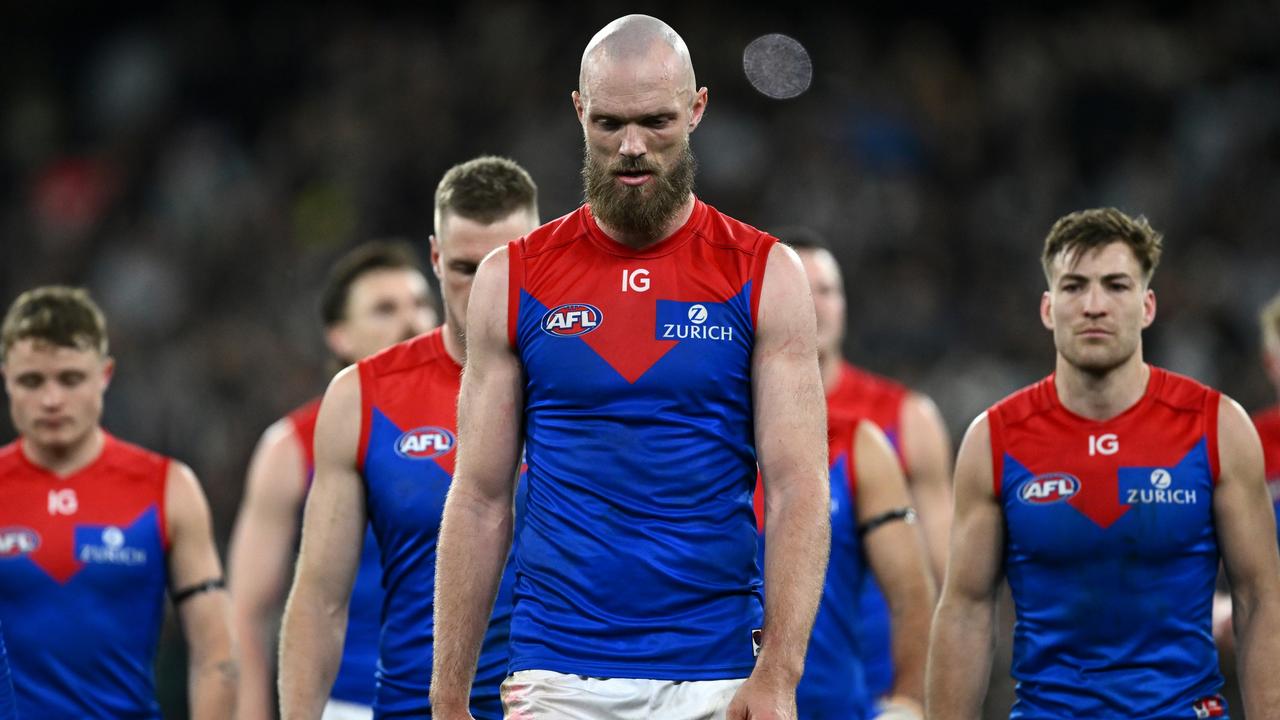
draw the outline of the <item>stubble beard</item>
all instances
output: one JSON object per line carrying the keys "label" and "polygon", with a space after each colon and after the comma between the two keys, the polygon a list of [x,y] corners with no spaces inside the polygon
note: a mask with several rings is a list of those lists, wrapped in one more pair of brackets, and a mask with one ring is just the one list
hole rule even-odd
{"label": "stubble beard", "polygon": [[[589,148],[584,146],[584,157],[582,171],[586,199],[596,220],[609,228],[628,234],[655,240],[659,238],[693,191],[697,163],[687,139],[672,169],[665,171],[645,157],[633,158],[625,157],[608,166],[593,157]],[[616,174],[622,171],[643,171],[651,173],[650,181],[641,186],[628,186],[617,182]]]}

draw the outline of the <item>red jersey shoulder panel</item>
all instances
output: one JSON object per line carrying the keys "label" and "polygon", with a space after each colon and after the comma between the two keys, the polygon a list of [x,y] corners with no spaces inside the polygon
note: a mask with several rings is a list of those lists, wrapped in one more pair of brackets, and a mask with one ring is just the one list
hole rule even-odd
{"label": "red jersey shoulder panel", "polygon": [[307,478],[306,483],[309,484],[309,477],[315,464],[314,451],[314,433],[322,399],[322,396],[318,396],[288,413],[286,418],[293,428],[295,438],[304,456]]}
{"label": "red jersey shoulder panel", "polygon": [[357,363],[361,392],[361,420],[360,437],[357,452],[357,466],[361,471],[368,451],[373,408],[386,404],[388,399],[380,390],[393,376],[415,371],[432,363],[443,363],[449,365],[449,371],[455,373],[460,377],[462,369],[446,350],[443,341],[444,326],[440,326],[428,332],[385,349]]}

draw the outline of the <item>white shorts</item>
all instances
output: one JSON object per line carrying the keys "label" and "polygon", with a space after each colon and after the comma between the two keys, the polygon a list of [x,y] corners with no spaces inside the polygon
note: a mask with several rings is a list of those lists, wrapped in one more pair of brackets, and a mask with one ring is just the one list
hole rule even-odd
{"label": "white shorts", "polygon": [[373,709],[367,706],[339,700],[330,699],[326,704],[321,716],[321,720],[373,720]]}
{"label": "white shorts", "polygon": [[598,720],[605,717],[614,720],[722,720],[735,693],[745,683],[745,678],[724,680],[682,681],[587,677],[540,670],[523,670],[512,674],[502,683],[501,694],[506,720]]}

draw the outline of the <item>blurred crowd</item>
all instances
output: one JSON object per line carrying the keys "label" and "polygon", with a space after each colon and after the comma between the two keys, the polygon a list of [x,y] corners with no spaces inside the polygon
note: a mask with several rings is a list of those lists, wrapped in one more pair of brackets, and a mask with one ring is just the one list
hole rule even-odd
{"label": "blurred crowd", "polygon": [[[466,3],[452,9],[377,10],[349,5],[191,3],[122,7],[54,2],[26,7],[0,30],[0,297],[6,305],[27,286],[54,282],[86,285],[106,310],[118,371],[108,396],[105,425],[119,436],[182,458],[207,485],[220,542],[226,543],[252,445],[269,422],[322,390],[331,370],[319,333],[318,289],[330,261],[360,240],[403,236],[425,250],[435,184],[446,167],[484,152],[511,156],[538,181],[543,220],[565,214],[580,202],[581,133],[570,104],[582,48],[596,28],[627,10],[657,14],[683,34],[711,100],[706,120],[693,137],[701,198],[762,228],[805,223],[823,233],[844,265],[850,300],[849,357],[869,368],[907,380],[935,397],[957,439],[974,413],[1052,368],[1052,342],[1038,321],[1041,241],[1055,217],[1098,204],[1146,215],[1166,237],[1166,258],[1154,281],[1161,315],[1146,336],[1148,359],[1219,387],[1252,409],[1275,400],[1258,365],[1257,309],[1280,283],[1280,2],[1249,1],[1223,4],[1051,4],[1037,11],[876,4],[825,10],[767,6],[723,16],[688,3],[599,6],[571,14],[531,2]],[[755,36],[785,32],[808,48],[814,69],[813,86],[796,100],[774,101],[754,91],[742,72],[742,50]],[[13,438],[7,419],[0,421],[0,442]]]}

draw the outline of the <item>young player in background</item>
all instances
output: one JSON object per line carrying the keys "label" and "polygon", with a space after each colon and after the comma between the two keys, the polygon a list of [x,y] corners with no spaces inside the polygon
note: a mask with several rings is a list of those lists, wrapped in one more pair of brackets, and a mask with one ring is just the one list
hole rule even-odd
{"label": "young player in background", "polygon": [[114,370],[103,314],[84,290],[48,285],[25,292],[14,301],[0,327],[0,360],[11,416],[20,438],[0,449],[0,622],[4,629],[19,717],[55,720],[160,718],[152,674],[167,594],[174,603],[188,647],[190,716],[196,720],[224,720],[234,715],[236,683],[228,604],[205,496],[193,472],[183,464],[115,438],[100,426],[103,399]]}

